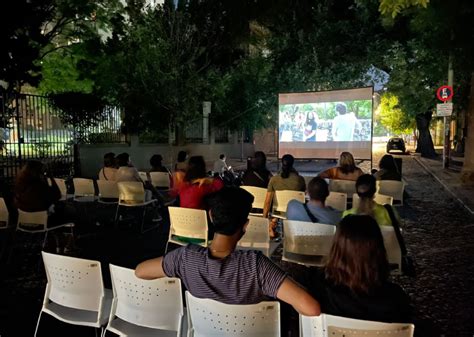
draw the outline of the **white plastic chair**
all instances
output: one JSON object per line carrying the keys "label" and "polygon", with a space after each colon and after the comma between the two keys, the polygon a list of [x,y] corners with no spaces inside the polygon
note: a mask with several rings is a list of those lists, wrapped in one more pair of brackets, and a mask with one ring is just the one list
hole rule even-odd
{"label": "white plastic chair", "polygon": [[254,198],[254,200],[252,205],[252,209],[261,209],[262,211],[262,212],[258,213],[250,213],[250,215],[262,216],[264,206],[267,192],[267,189],[253,186],[248,186],[244,185],[239,187],[250,193]]}
{"label": "white plastic chair", "polygon": [[117,182],[113,181],[101,180],[97,180],[98,190],[99,191],[98,200],[99,203],[110,204],[114,204],[118,203],[119,196],[119,192]]}
{"label": "white plastic chair", "polygon": [[336,192],[330,192],[328,197],[326,199],[325,204],[326,206],[330,206],[337,210],[341,211],[345,211],[347,208],[347,195],[346,193]]}
{"label": "white plastic chair", "polygon": [[258,250],[262,251],[268,258],[270,251],[269,220],[266,218],[255,216],[248,216],[249,222],[244,235],[238,243],[237,248],[247,250],[247,249]]}
{"label": "white plastic chair", "polygon": [[391,226],[380,226],[380,227],[384,241],[384,244],[387,254],[388,261],[391,266],[395,266],[395,268],[391,270],[391,273],[397,275],[402,274],[401,265],[402,267],[402,255],[399,243],[393,227]]}
{"label": "white plastic chair", "polygon": [[138,172],[140,178],[141,178],[143,182],[149,181],[148,180],[148,176],[147,172],[141,171]]}
{"label": "white plastic chair", "polygon": [[136,207],[143,207],[143,211],[141,225],[141,233],[143,233],[158,227],[159,225],[158,223],[146,229],[144,228],[144,224],[146,213],[147,206],[155,204],[156,199],[146,200],[145,191],[142,182],[123,181],[117,183],[118,190],[119,194],[119,198],[116,211],[115,219],[115,223],[117,223],[120,207],[127,207],[131,208]]}
{"label": "white plastic chair", "polygon": [[288,203],[292,200],[296,200],[305,203],[305,193],[300,191],[282,190],[280,191],[275,191],[273,202],[273,207],[272,216],[276,218],[286,219],[286,212]]}
{"label": "white plastic chair", "polygon": [[30,212],[26,212],[18,209],[18,214],[19,212],[17,223],[16,230],[33,234],[38,233],[44,233],[44,237],[42,245],[43,250],[47,240],[48,232],[58,229],[62,227],[68,227],[71,231],[71,235],[75,235],[73,233],[74,223],[68,223],[52,226],[48,226],[48,211]]}
{"label": "white plastic chair", "polygon": [[329,253],[337,226],[324,224],[308,222],[288,220],[284,220],[283,225],[284,235],[282,260],[309,266],[320,266],[324,264],[325,260]]}
{"label": "white plastic chair", "polygon": [[61,193],[61,201],[64,201],[70,198],[70,195],[68,195],[67,190],[67,188],[65,180],[60,178],[54,178],[55,181]]}
{"label": "white plastic chair", "polygon": [[4,198],[0,198],[0,229],[7,229],[9,225],[9,212],[4,200]]}
{"label": "white plastic chair", "polygon": [[346,193],[348,200],[355,192],[356,194],[356,185],[355,187],[356,182],[347,180],[331,179],[329,182],[329,191],[331,192],[335,192]]}
{"label": "white plastic chair", "polygon": [[171,184],[170,178],[170,174],[166,172],[150,172],[149,174],[150,176],[151,182],[154,187],[161,188],[170,189],[170,182]]}
{"label": "white plastic chair", "polygon": [[112,300],[111,291],[104,288],[102,278],[101,265],[99,261],[83,259],[53,254],[42,252],[43,259],[48,283],[47,283],[42,306],[37,323],[34,336],[36,336],[41,318],[43,312],[48,314],[66,323],[103,329],[104,326],[107,322]]}
{"label": "white plastic chair", "polygon": [[186,290],[186,298],[188,317],[188,337],[234,337],[238,336],[243,337],[249,336],[256,337],[280,337],[280,306],[278,301],[266,301],[250,305],[236,305],[226,304],[210,299],[202,299],[195,297]]}
{"label": "white plastic chair", "polygon": [[168,208],[170,219],[170,228],[168,241],[166,245],[165,252],[167,252],[168,244],[171,242],[180,245],[187,245],[187,243],[180,240],[175,236],[179,236],[194,239],[199,239],[203,241],[198,244],[204,247],[208,247],[208,224],[206,211],[197,209],[177,207],[170,206]]}
{"label": "white plastic chair", "polygon": [[134,270],[109,264],[113,289],[113,300],[108,323],[105,331],[110,331],[120,336],[181,336],[184,312],[181,286],[181,281],[177,278],[163,278],[152,280],[145,280],[137,278],[134,273]]}
{"label": "white plastic chair", "polygon": [[372,321],[360,320],[324,314],[318,316],[311,317],[300,315],[300,337],[372,337],[376,336],[399,337],[413,337],[415,325],[407,323],[385,323]]}
{"label": "white plastic chair", "polygon": [[[393,197],[376,193],[374,197],[374,201],[379,204],[384,205],[384,204],[388,204],[392,205],[393,203]],[[355,194],[354,192],[352,199],[352,206],[353,208],[357,208],[358,207],[360,198],[359,197],[356,192]]]}
{"label": "white plastic chair", "polygon": [[95,193],[94,184],[92,179],[78,178],[73,178],[74,190],[74,201],[85,202],[91,202],[95,201]]}
{"label": "white plastic chair", "polygon": [[377,182],[377,193],[380,194],[391,196],[393,197],[393,201],[395,202],[399,201],[400,203],[398,204],[403,205],[403,196],[405,185],[405,183],[401,181],[391,180],[380,180],[378,181]]}

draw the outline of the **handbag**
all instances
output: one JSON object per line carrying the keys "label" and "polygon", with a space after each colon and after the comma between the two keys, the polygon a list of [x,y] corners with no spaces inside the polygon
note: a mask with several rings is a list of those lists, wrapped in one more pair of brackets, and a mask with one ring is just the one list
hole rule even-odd
{"label": "handbag", "polygon": [[390,204],[385,204],[384,206],[388,213],[389,214],[396,237],[399,244],[402,256],[401,263],[402,263],[401,268],[403,274],[412,277],[416,277],[416,272],[414,264],[412,257],[408,255],[405,243],[402,235],[400,229],[400,225],[396,217]]}

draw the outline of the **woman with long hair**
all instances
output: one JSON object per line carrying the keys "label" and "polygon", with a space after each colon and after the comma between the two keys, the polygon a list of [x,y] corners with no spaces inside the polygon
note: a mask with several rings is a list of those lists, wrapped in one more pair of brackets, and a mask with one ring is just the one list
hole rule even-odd
{"label": "woman with long hair", "polygon": [[381,159],[379,163],[379,170],[373,174],[376,180],[392,180],[401,181],[401,175],[400,170],[396,162],[394,157],[392,155],[386,154]]}
{"label": "woman with long hair", "polygon": [[254,157],[250,162],[250,166],[245,172],[242,179],[242,184],[248,186],[254,186],[263,188],[267,188],[270,180],[272,176],[271,172],[267,169],[266,164],[266,155],[261,151],[256,151]]}
{"label": "woman with long hair", "polygon": [[204,201],[204,197],[209,194],[220,190],[224,185],[221,179],[207,176],[206,165],[203,156],[192,156],[188,162],[188,167],[184,176],[183,182],[176,187],[176,192],[179,196],[180,204],[181,207],[200,209],[207,209]]}
{"label": "woman with long hair", "polygon": [[399,286],[389,282],[390,270],[381,230],[373,218],[367,215],[351,215],[342,219],[337,229],[325,268],[312,274],[307,284],[314,296],[321,304],[322,312],[333,315],[348,317],[357,319],[390,322],[411,322],[411,310],[408,296]]}
{"label": "woman with long hair", "polygon": [[369,174],[364,174],[359,177],[356,182],[356,191],[359,198],[359,202],[358,206],[345,211],[343,214],[343,217],[350,214],[367,215],[372,216],[380,226],[391,226],[392,222],[389,214],[387,210],[384,206],[379,204],[374,201],[374,197],[376,192],[376,181],[375,177]]}
{"label": "woman with long hair", "polygon": [[337,167],[333,167],[326,170],[317,175],[322,178],[343,180],[347,180],[356,181],[358,177],[365,173],[361,169],[356,166],[355,161],[353,155],[349,152],[342,152],[340,156],[339,163]]}
{"label": "woman with long hair", "polygon": [[[294,162],[294,158],[291,154],[286,154],[282,157],[281,164],[281,170],[279,174],[272,177],[271,178],[268,185],[266,197],[264,205],[263,216],[268,218],[275,191],[285,190],[302,191],[304,192],[306,190],[306,186],[304,178],[298,174],[298,172],[293,168]],[[272,223],[269,230],[271,238],[278,236],[275,231],[276,225],[276,219],[272,219]]]}
{"label": "woman with long hair", "polygon": [[317,122],[316,118],[318,117],[316,116],[314,111],[308,111],[306,115],[306,119],[304,125],[304,132],[303,141],[316,141]]}

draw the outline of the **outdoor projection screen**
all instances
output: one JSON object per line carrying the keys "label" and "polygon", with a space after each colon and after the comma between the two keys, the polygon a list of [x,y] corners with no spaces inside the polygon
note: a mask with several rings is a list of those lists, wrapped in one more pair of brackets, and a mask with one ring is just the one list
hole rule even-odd
{"label": "outdoor projection screen", "polygon": [[338,159],[341,152],[348,151],[352,153],[355,159],[371,159],[372,145],[372,103],[373,87],[319,92],[289,93],[279,93],[279,144],[278,153],[279,159],[285,154],[291,154],[298,159]]}

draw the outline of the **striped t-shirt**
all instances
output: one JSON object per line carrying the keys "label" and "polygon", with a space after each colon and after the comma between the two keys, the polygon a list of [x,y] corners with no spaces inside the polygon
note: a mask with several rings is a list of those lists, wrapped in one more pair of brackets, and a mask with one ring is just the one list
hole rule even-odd
{"label": "striped t-shirt", "polygon": [[169,277],[178,277],[193,296],[200,298],[208,298],[228,304],[254,304],[276,297],[277,292],[287,274],[259,251],[244,251],[236,250],[224,259],[217,259],[212,257],[208,249],[197,245],[190,245],[179,248],[165,255],[162,265],[165,274]]}

